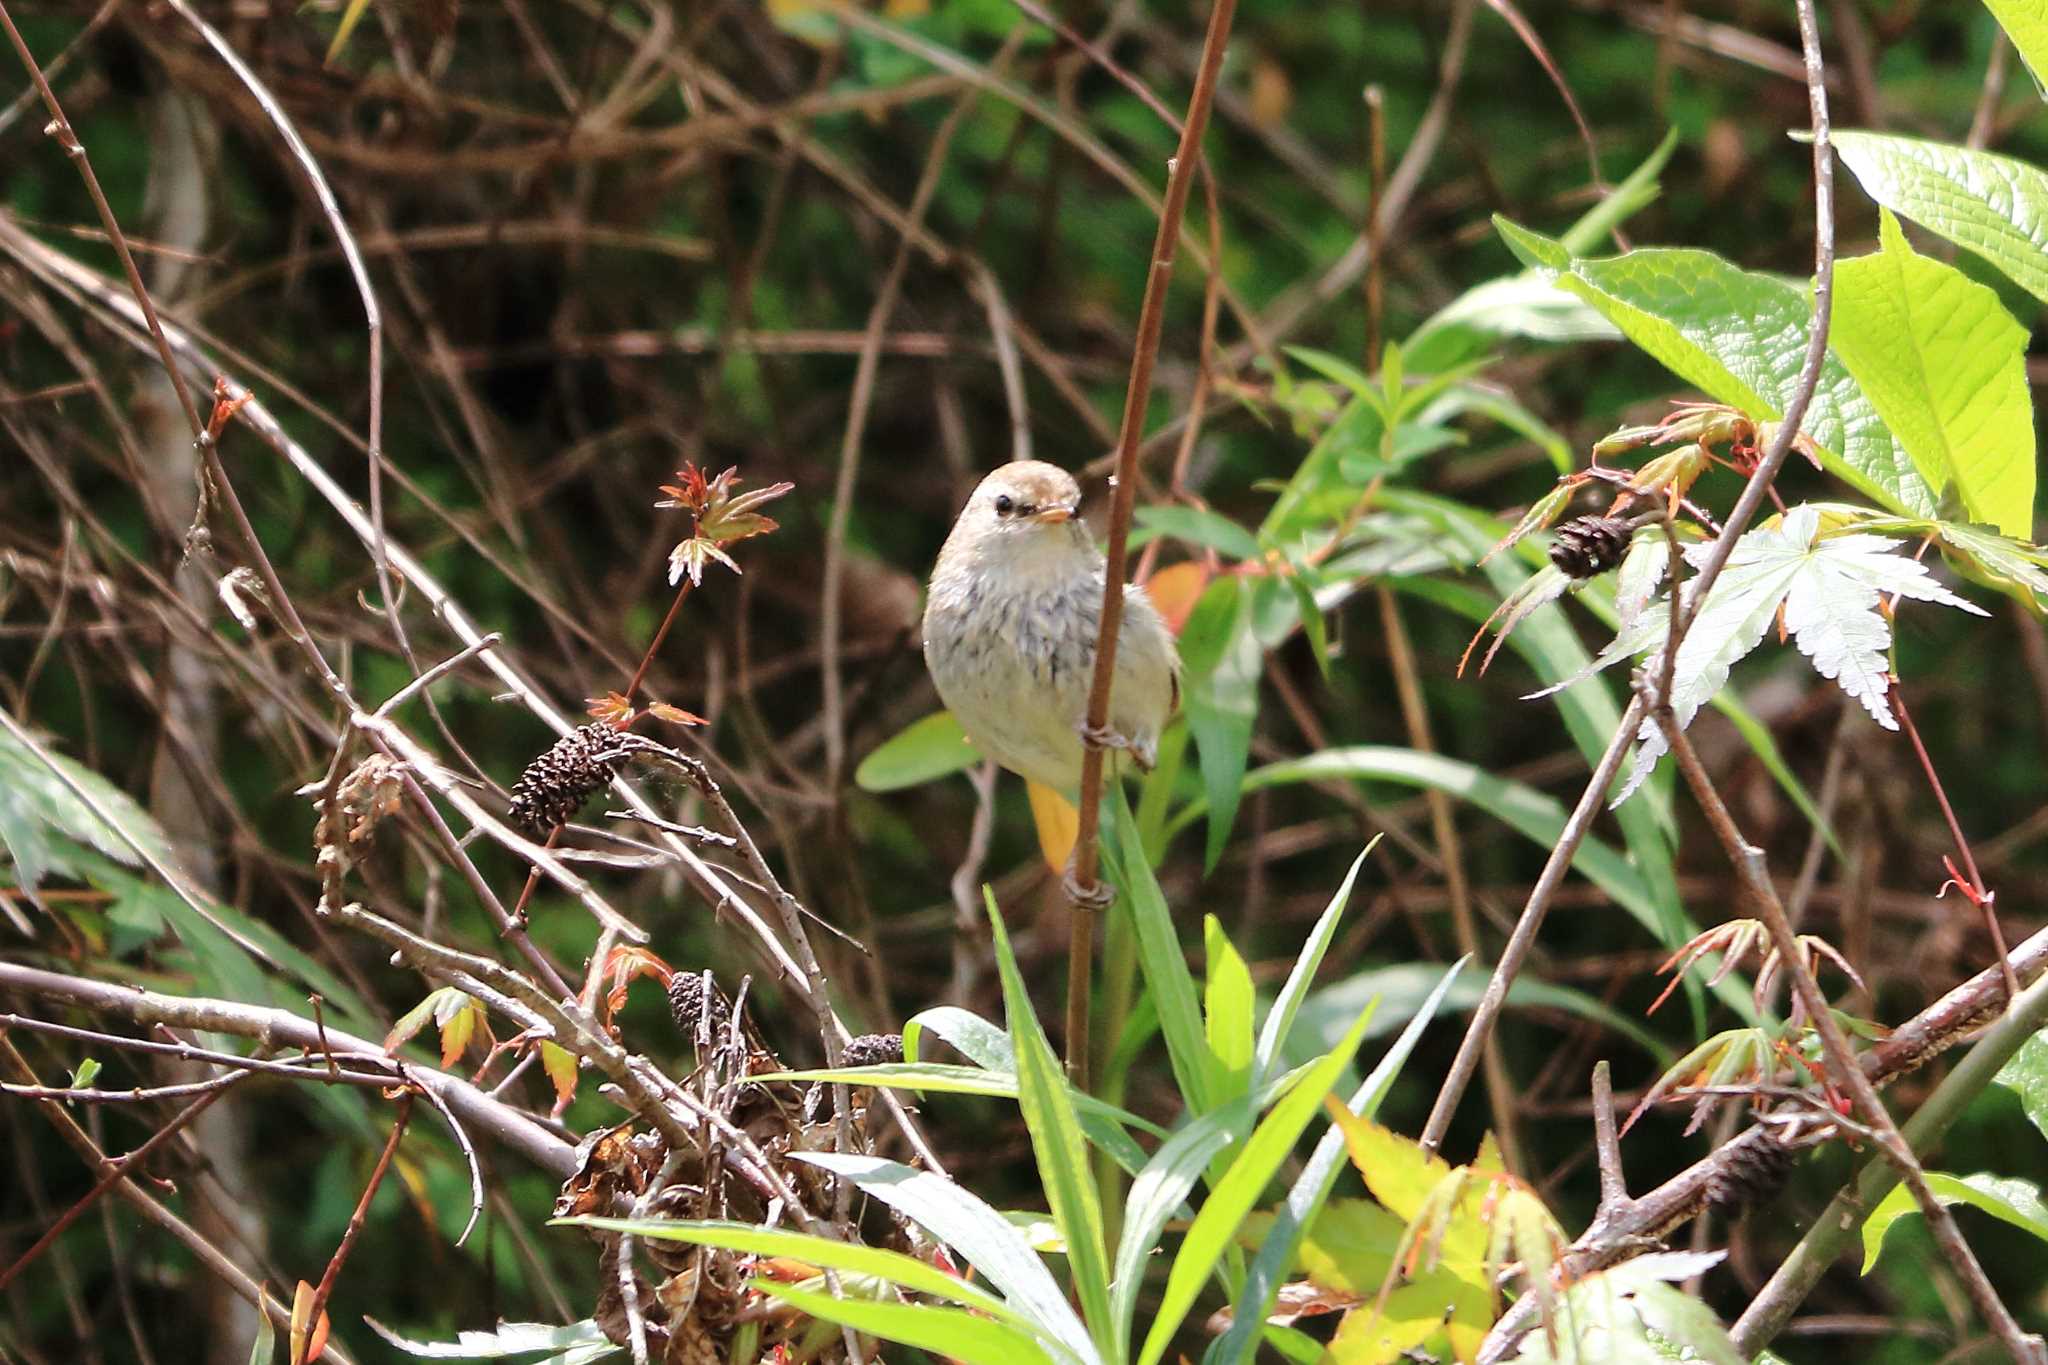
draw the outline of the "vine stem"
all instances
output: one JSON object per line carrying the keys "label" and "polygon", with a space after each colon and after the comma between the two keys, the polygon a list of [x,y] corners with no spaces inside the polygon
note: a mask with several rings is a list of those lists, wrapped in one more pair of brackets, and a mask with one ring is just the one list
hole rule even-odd
{"label": "vine stem", "polygon": [[[1816,229],[1814,311],[1804,362],[1789,402],[1760,460],[1686,593],[1664,650],[1673,660],[1739,539],[1757,513],[1790,452],[1817,387],[1826,353],[1832,301],[1835,246],[1833,159],[1823,62],[1811,0],[1797,0],[1811,118]],[[1537,880],[1486,987],[1423,1130],[1421,1145],[1435,1152],[1480,1061],[1481,1054],[1552,901],[1605,798],[1608,789],[1650,709],[1640,693],[1632,699]]]}
{"label": "vine stem", "polygon": [[[1237,1],[1215,0],[1176,153],[1171,162],[1143,299],[1116,453],[1103,599],[1087,713],[1088,734],[1101,734],[1107,727],[1128,556],[1128,533],[1134,509],[1139,449],[1163,327],[1165,303],[1190,191]],[[1067,1067],[1072,1082],[1085,1091],[1088,1084],[1091,976],[1095,925],[1093,912],[1076,896],[1071,927],[1066,1025]],[[1105,752],[1092,741],[1085,746],[1080,790],[1079,827],[1073,855],[1073,884],[1083,892],[1096,887],[1099,862],[1098,823],[1100,818]]]}

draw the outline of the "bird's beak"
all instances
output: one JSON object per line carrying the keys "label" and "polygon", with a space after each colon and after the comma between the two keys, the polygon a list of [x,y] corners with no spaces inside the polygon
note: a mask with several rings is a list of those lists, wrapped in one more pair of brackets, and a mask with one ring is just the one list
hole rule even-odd
{"label": "bird's beak", "polygon": [[1034,519],[1044,524],[1058,524],[1067,522],[1073,519],[1077,509],[1069,506],[1054,505],[1045,508],[1034,514]]}

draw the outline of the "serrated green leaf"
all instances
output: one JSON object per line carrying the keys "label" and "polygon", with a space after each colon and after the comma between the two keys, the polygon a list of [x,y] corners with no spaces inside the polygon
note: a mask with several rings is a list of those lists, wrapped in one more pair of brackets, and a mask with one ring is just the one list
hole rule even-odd
{"label": "serrated green leaf", "polygon": [[2048,1034],[2037,1033],[2028,1037],[1994,1077],[1995,1083],[2012,1091],[2018,1099],[2025,1114],[2044,1138],[2048,1138]]}
{"label": "serrated green leaf", "polygon": [[1984,258],[2037,298],[2048,301],[2048,172],[2013,158],[1920,139],[1851,130],[1833,133],[1836,153],[1874,200]]}
{"label": "serrated green leaf", "polygon": [[[1629,339],[1685,382],[1758,420],[1780,419],[1796,388],[1813,319],[1808,290],[1776,277],[1745,271],[1708,252],[1688,249],[1643,248],[1617,257],[1591,260],[1570,256],[1560,245],[1498,217],[1494,223],[1520,254],[1548,271],[1557,286],[1579,296],[1620,328]],[[1913,515],[1934,515],[1937,499],[1840,361],[1828,358],[1801,428],[1815,443],[1828,470],[1889,509]]]}
{"label": "serrated green leaf", "polygon": [[1612,1365],[1663,1365],[1675,1359],[1696,1361],[1704,1365],[1751,1365],[1735,1348],[1710,1308],[1669,1283],[1702,1273],[1722,1259],[1722,1253],[1663,1253],[1644,1256],[1578,1280],[1564,1293],[1556,1315],[1556,1334],[1533,1330],[1525,1339],[1516,1365],[1582,1365],[1593,1360]]}
{"label": "serrated green leaf", "polygon": [[2039,0],[1985,0],[1986,5],[1997,19],[2033,77],[2037,92],[2048,91],[2048,7]]}
{"label": "serrated green leaf", "polygon": [[[1943,1205],[1965,1204],[1987,1213],[2048,1242],[2048,1204],[2044,1204],[2039,1187],[2030,1181],[1984,1173],[1959,1176],[1937,1172],[1926,1172],[1927,1185]],[[1902,1183],[1892,1189],[1865,1220],[1862,1230],[1863,1260],[1861,1271],[1867,1275],[1879,1259],[1887,1233],[1900,1218],[1922,1213],[1911,1191]]]}
{"label": "serrated green leaf", "polygon": [[968,739],[952,712],[941,710],[912,723],[872,751],[855,770],[855,783],[865,791],[880,793],[912,787],[970,768],[981,761],[982,755]]}
{"label": "serrated green leaf", "polygon": [[1938,493],[1953,483],[1970,520],[2020,538],[2032,534],[2036,457],[2032,409],[2025,372],[2026,330],[2001,306],[1995,293],[1943,262],[1915,253],[1889,210],[1883,210],[1879,252],[1837,263],[1831,346],[1909,454],[1925,482]]}

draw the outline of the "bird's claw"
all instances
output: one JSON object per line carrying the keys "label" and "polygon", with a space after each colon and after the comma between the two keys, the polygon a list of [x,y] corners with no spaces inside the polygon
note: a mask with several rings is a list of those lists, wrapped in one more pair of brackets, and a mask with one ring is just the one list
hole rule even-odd
{"label": "bird's claw", "polygon": [[1070,903],[1078,909],[1099,912],[1107,910],[1115,901],[1116,892],[1113,887],[1097,879],[1085,885],[1079,880],[1075,869],[1070,863],[1062,879],[1062,888]]}
{"label": "bird's claw", "polygon": [[1151,772],[1155,755],[1139,743],[1108,726],[1096,727],[1084,722],[1076,727],[1085,744],[1091,748],[1108,751],[1120,751],[1128,753],[1142,771]]}

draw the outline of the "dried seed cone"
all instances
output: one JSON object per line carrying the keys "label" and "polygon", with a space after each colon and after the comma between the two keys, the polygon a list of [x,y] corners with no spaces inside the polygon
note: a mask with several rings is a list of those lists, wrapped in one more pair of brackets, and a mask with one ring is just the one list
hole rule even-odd
{"label": "dried seed cone", "polygon": [[564,737],[530,763],[513,786],[510,812],[514,820],[530,834],[546,836],[572,818],[590,795],[609,784],[626,757],[619,747],[619,732],[601,721],[584,726]]}
{"label": "dried seed cone", "polygon": [[1626,553],[1632,534],[1629,522],[1621,518],[1589,515],[1565,523],[1557,529],[1549,550],[1551,562],[1574,580],[1587,580],[1616,568]]}
{"label": "dried seed cone", "polygon": [[725,1003],[704,972],[677,973],[672,979],[667,992],[673,1018],[679,1030],[686,1038],[695,1039],[698,1035],[699,1025],[709,1006],[713,1033],[722,1027],[728,1014]]}
{"label": "dried seed cone", "polygon": [[900,1033],[862,1035],[849,1040],[843,1052],[843,1063],[849,1068],[898,1063],[904,1061],[904,1040]]}
{"label": "dried seed cone", "polygon": [[1798,1151],[1782,1142],[1767,1129],[1759,1129],[1747,1140],[1730,1144],[1723,1152],[1721,1163],[1708,1180],[1707,1197],[1709,1206],[1730,1214],[1768,1200],[1781,1190],[1798,1160]]}

